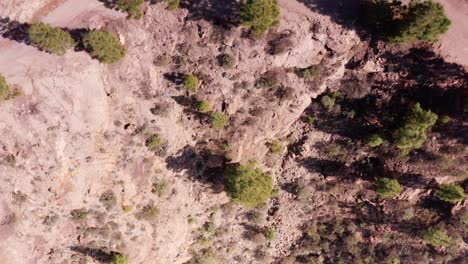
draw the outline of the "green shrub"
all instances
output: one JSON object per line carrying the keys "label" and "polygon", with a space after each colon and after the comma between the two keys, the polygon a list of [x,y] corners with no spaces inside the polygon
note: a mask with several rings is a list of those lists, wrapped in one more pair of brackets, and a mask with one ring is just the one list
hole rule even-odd
{"label": "green shrub", "polygon": [[334,98],[336,97],[332,96],[325,95],[321,98],[321,102],[322,106],[329,112],[332,112],[334,108],[336,99]]}
{"label": "green shrub", "polygon": [[157,196],[161,198],[167,195],[168,192],[170,188],[170,186],[169,182],[165,180],[160,180],[162,181],[157,181],[153,182],[151,191],[153,194],[157,194]]}
{"label": "green shrub", "polygon": [[270,151],[271,153],[275,153],[276,154],[281,152],[283,148],[282,144],[280,143],[282,142],[277,139],[276,139],[270,143]]}
{"label": "green shrub", "polygon": [[402,191],[402,187],[401,186],[398,182],[397,180],[388,178],[380,178],[377,180],[376,189],[376,193],[377,193],[383,198],[391,198],[397,195]]}
{"label": "green shrub", "polygon": [[446,234],[445,230],[437,229],[433,228],[429,228],[424,234],[423,236],[423,240],[426,244],[430,244],[434,246],[441,246],[445,247],[450,246],[453,242],[453,240]]}
{"label": "green shrub", "polygon": [[265,228],[263,231],[263,233],[266,239],[270,241],[275,239],[276,235],[276,231],[275,229],[270,227],[271,228]]}
{"label": "green shrub", "polygon": [[106,31],[100,30],[92,30],[84,35],[83,40],[83,44],[86,50],[90,53],[91,57],[95,58],[104,63],[111,64],[117,62],[124,57],[127,51],[125,47],[121,44],[118,38],[111,33]]}
{"label": "green shrub", "polygon": [[178,8],[180,4],[180,0],[166,0],[166,1],[168,4],[168,9],[170,10],[174,10]]}
{"label": "green shrub", "polygon": [[226,68],[230,68],[234,67],[236,63],[236,59],[233,55],[229,54],[223,54],[219,56],[219,62],[222,67]]}
{"label": "green shrub", "polygon": [[190,90],[196,90],[198,86],[199,82],[199,80],[195,75],[191,74],[188,75],[184,77],[183,83],[186,88]]}
{"label": "green shrub", "polygon": [[210,115],[210,117],[212,124],[213,128],[218,129],[222,129],[226,126],[229,119],[228,118],[228,117],[221,112],[216,111]]}
{"label": "green shrub", "polygon": [[225,172],[225,190],[227,194],[233,201],[238,203],[247,207],[254,207],[268,200],[272,196],[273,188],[273,181],[270,175],[266,174],[256,167],[256,163],[251,161],[245,165],[232,165],[227,168]]}
{"label": "green shrub", "polygon": [[318,65],[314,65],[302,70],[301,73],[301,77],[307,80],[310,79],[312,79],[320,76],[321,72],[321,67]]}
{"label": "green shrub", "polygon": [[315,122],[315,118],[312,116],[307,116],[306,122],[311,125]]}
{"label": "green shrub", "polygon": [[149,204],[147,205],[145,205],[139,212],[135,214],[135,217],[140,220],[153,221],[155,221],[159,215],[160,214],[160,210],[156,206]]}
{"label": "green shrub", "polygon": [[118,0],[117,5],[120,9],[126,12],[127,12],[127,18],[130,19],[141,19],[143,15],[142,8],[144,1],[145,0]]}
{"label": "green shrub", "polygon": [[411,1],[408,8],[408,12],[403,15],[403,19],[397,27],[395,34],[388,39],[392,42],[399,43],[405,43],[416,40],[420,40],[432,42],[438,41],[440,36],[446,32],[451,24],[450,20],[446,17],[444,10],[443,5],[430,0],[424,1]]}
{"label": "green shrub", "polygon": [[241,24],[250,27],[252,33],[256,36],[260,36],[272,27],[276,27],[279,23],[280,8],[279,5],[278,0],[246,0],[241,7]]}
{"label": "green shrub", "polygon": [[377,134],[372,134],[367,140],[367,145],[368,145],[373,148],[377,147],[383,144],[384,142],[383,138],[379,135]]}
{"label": "green shrub", "polygon": [[404,119],[403,124],[397,131],[395,137],[395,145],[401,150],[403,154],[407,154],[410,150],[420,148],[427,139],[426,130],[432,127],[436,123],[437,119],[437,115],[429,110],[423,110],[418,102],[416,103],[409,112]]}
{"label": "green shrub", "polygon": [[76,44],[70,34],[60,28],[56,27],[43,23],[37,23],[31,25],[28,31],[29,38],[32,43],[45,50],[52,53],[59,55],[64,55],[67,49],[73,48]]}
{"label": "green shrub", "polygon": [[118,254],[113,257],[109,263],[112,264],[127,264],[129,263],[128,260],[127,256],[122,255]]}
{"label": "green shrub", "polygon": [[436,190],[435,195],[442,200],[451,203],[457,203],[461,201],[465,198],[465,196],[463,188],[457,185],[453,184],[443,184]]}
{"label": "green shrub", "polygon": [[163,143],[162,139],[159,135],[155,134],[152,134],[146,141],[146,145],[150,151],[157,151],[162,147]]}
{"label": "green shrub", "polygon": [[449,121],[450,123],[450,117],[446,115],[442,115],[444,116],[440,116],[438,119],[438,122],[443,125],[448,123]]}
{"label": "green shrub", "polygon": [[4,100],[8,98],[9,96],[10,90],[8,85],[3,75],[0,74],[0,100]]}
{"label": "green shrub", "polygon": [[212,106],[210,105],[208,101],[202,100],[204,101],[199,101],[197,107],[198,107],[198,111],[200,111],[202,113],[206,113],[211,111],[212,110]]}

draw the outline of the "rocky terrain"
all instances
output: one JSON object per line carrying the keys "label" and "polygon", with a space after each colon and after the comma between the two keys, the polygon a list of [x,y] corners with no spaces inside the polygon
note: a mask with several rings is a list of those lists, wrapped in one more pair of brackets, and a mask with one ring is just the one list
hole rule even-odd
{"label": "rocky terrain", "polygon": [[[0,103],[0,263],[106,263],[115,252],[128,256],[129,263],[277,263],[391,263],[396,255],[402,263],[467,263],[468,214],[465,200],[450,206],[437,200],[433,190],[441,183],[457,183],[468,192],[467,153],[468,52],[466,48],[467,1],[443,1],[453,25],[440,43],[393,46],[374,40],[351,19],[356,14],[350,1],[280,0],[281,24],[259,40],[248,36],[247,29],[238,25],[238,1],[182,1],[179,9],[169,11],[165,2],[145,3],[142,20],[128,20],[123,12],[106,7],[106,1],[90,0],[12,0],[0,0],[0,71],[11,85],[21,90],[22,95]],[[102,28],[115,32],[128,50],[126,57],[116,64],[104,65],[81,50],[69,51],[62,57],[39,50],[22,37],[22,27],[37,20],[72,30]],[[450,123],[435,125],[422,148],[405,157],[399,156],[387,145],[378,150],[366,146],[366,136],[391,122],[383,116],[390,108],[399,117],[408,101],[417,101],[439,115],[449,115]],[[227,164],[244,163],[254,160],[273,177],[276,194],[270,201],[251,210],[231,202],[223,189],[223,171]],[[422,242],[420,233],[429,227],[442,224],[456,238],[457,244],[443,248],[428,246]],[[384,175],[396,177],[404,189],[395,199],[383,200],[374,192],[374,179]],[[199,100],[208,101],[213,109],[230,117],[225,129],[213,129],[208,114],[196,110]],[[183,88],[183,77],[191,72],[199,77],[200,85],[196,92]],[[144,144],[152,134],[158,134],[163,142],[163,149],[155,154]],[[219,64],[222,54],[232,54],[236,64],[227,68]],[[310,66],[318,70],[312,79],[306,79],[299,73]],[[330,109],[324,103],[324,96],[334,99]],[[275,231],[274,239],[264,234],[267,229]],[[321,256],[320,250],[337,258]],[[273,141],[281,146],[272,152]]]}

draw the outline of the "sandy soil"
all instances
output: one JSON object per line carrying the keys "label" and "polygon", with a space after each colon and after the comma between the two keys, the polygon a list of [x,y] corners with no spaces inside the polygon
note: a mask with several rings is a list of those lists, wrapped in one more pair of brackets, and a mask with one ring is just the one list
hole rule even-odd
{"label": "sandy soil", "polygon": [[468,38],[468,0],[439,0],[439,2],[443,3],[447,16],[452,22],[450,29],[441,39],[440,43],[434,45],[439,52],[448,62],[452,62],[460,64],[468,68],[468,44],[467,46]]}

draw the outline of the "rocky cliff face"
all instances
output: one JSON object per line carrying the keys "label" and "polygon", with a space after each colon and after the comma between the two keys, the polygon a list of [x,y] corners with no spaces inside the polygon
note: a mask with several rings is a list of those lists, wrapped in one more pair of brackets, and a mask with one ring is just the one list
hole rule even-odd
{"label": "rocky cliff face", "polygon": [[[63,57],[58,57],[10,39],[0,39],[0,71],[11,84],[21,88],[23,95],[13,100],[0,103],[0,129],[2,136],[0,143],[0,257],[4,263],[94,263],[106,260],[110,252],[122,252],[129,256],[131,263],[185,263],[203,246],[217,244],[221,263],[272,263],[288,255],[291,248],[298,249],[298,241],[310,214],[332,217],[337,208],[324,208],[324,204],[335,199],[348,203],[357,192],[338,185],[330,190],[323,186],[334,179],[303,166],[304,158],[320,158],[318,143],[331,141],[333,135],[311,129],[302,121],[312,100],[327,89],[335,91],[349,72],[364,74],[383,70],[379,61],[362,54],[362,42],[355,32],[295,1],[282,1],[281,25],[263,39],[245,37],[245,29],[238,27],[219,28],[208,16],[195,16],[192,9],[165,10],[165,3],[145,6],[145,17],[140,21],[126,20],[121,12],[105,8],[99,1],[5,1],[0,4],[0,14],[21,22],[28,22],[39,17],[58,26],[74,28],[104,28],[114,31],[128,48],[128,54],[120,63],[108,66],[99,63],[81,51],[70,51]],[[264,213],[254,221],[276,227],[278,238],[267,247],[257,248],[259,237],[246,232],[253,213],[229,203],[220,183],[223,166],[228,162],[245,162],[256,159],[261,167],[272,174],[278,186],[300,181],[312,182],[316,189],[309,190],[311,205],[297,206],[295,195],[283,190],[269,208],[259,208]],[[208,115],[195,111],[198,100],[205,100],[217,111],[223,112],[229,119],[227,127],[220,130],[212,129]],[[165,144],[162,153],[150,152],[144,143],[151,134],[159,134]],[[194,73],[202,81],[197,91],[187,91],[182,84],[182,76]],[[219,59],[223,53],[232,55],[236,62],[232,68],[221,67]],[[284,155],[271,155],[269,144],[276,139],[281,142]],[[306,68],[320,73],[308,79],[302,75]],[[344,67],[350,62],[355,64],[353,70]]]}

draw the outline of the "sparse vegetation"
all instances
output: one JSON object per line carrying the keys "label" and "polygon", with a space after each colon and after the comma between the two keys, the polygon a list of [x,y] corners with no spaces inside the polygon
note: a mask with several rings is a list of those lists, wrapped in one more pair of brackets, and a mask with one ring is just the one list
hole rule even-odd
{"label": "sparse vegetation", "polygon": [[276,154],[282,152],[283,148],[283,147],[281,143],[282,142],[277,139],[273,140],[270,144],[270,152]]}
{"label": "sparse vegetation", "polygon": [[108,210],[112,208],[116,205],[117,201],[117,199],[113,191],[112,190],[108,190],[101,194],[99,200],[106,208]]}
{"label": "sparse vegetation", "polygon": [[437,119],[437,115],[429,110],[423,110],[418,102],[411,109],[404,119],[403,124],[397,131],[395,135],[395,145],[401,150],[403,154],[406,154],[413,149],[420,148],[427,139],[426,130],[432,127],[436,123]]}
{"label": "sparse vegetation", "polygon": [[423,241],[427,244],[430,244],[434,246],[440,246],[445,247],[450,246],[453,242],[453,240],[447,235],[445,230],[432,228],[430,228],[424,233],[423,237]]}
{"label": "sparse vegetation", "polygon": [[400,184],[399,184],[397,180],[388,178],[380,178],[377,180],[376,187],[376,192],[383,198],[391,198],[397,195],[401,192],[402,188]]}
{"label": "sparse vegetation", "polygon": [[280,8],[279,5],[278,0],[247,0],[242,4],[241,9],[241,24],[250,27],[252,33],[256,36],[260,36],[272,27],[276,27],[279,23]]}
{"label": "sparse vegetation", "polygon": [[146,142],[146,146],[147,146],[149,151],[157,151],[162,147],[163,143],[162,139],[158,134],[154,134],[147,138]]}
{"label": "sparse vegetation", "polygon": [[64,55],[68,49],[73,48],[76,44],[71,35],[67,32],[58,27],[54,27],[50,25],[43,23],[36,23],[32,24],[28,31],[29,38],[33,44],[49,52],[59,55]]}
{"label": "sparse vegetation", "polygon": [[174,10],[178,8],[180,4],[180,0],[164,0],[166,1],[168,5],[168,9],[170,10]]}
{"label": "sparse vegetation", "polygon": [[225,54],[221,54],[219,57],[219,62],[222,67],[227,68],[232,68],[234,67],[236,63],[236,59],[233,55],[226,53]]}
{"label": "sparse vegetation", "polygon": [[0,101],[3,100],[7,99],[9,95],[10,91],[9,87],[3,75],[0,74]]}
{"label": "sparse vegetation", "polygon": [[141,19],[143,15],[142,8],[144,1],[145,0],[118,0],[117,5],[120,9],[126,12],[127,12],[127,18],[130,19]]}
{"label": "sparse vegetation", "polygon": [[320,66],[318,65],[313,65],[305,69],[301,70],[301,77],[307,80],[319,77],[321,73],[322,70]]}
{"label": "sparse vegetation", "polygon": [[144,220],[149,221],[151,222],[156,220],[160,213],[159,208],[151,204],[147,204],[149,205],[145,205],[139,212],[135,214],[135,217],[140,220]]}
{"label": "sparse vegetation", "polygon": [[307,116],[306,122],[311,125],[314,124],[315,120],[316,119],[312,116]]}
{"label": "sparse vegetation", "polygon": [[118,254],[116,255],[111,259],[110,264],[127,264],[129,263],[128,260],[127,256],[121,255],[122,254]]}
{"label": "sparse vegetation", "polygon": [[329,112],[332,112],[334,108],[335,104],[335,100],[336,100],[334,96],[324,95],[321,99],[322,106]]}
{"label": "sparse vegetation", "polygon": [[367,145],[373,148],[377,147],[383,144],[384,142],[383,138],[380,135],[376,134],[372,134],[367,140]]}
{"label": "sparse vegetation", "polygon": [[168,181],[164,180],[154,181],[153,183],[151,192],[155,194],[157,194],[157,196],[161,198],[162,197],[166,196],[169,190],[169,188],[170,186]]}
{"label": "sparse vegetation", "polygon": [[275,239],[276,237],[276,230],[274,228],[268,227],[270,228],[265,228],[263,231],[263,233],[266,239],[270,241]]}
{"label": "sparse vegetation", "polygon": [[268,200],[272,196],[273,188],[273,181],[270,175],[264,173],[258,168],[255,162],[250,162],[245,165],[232,165],[227,168],[225,172],[225,189],[228,195],[232,200],[241,204],[247,207],[254,207]]}
{"label": "sparse vegetation", "polygon": [[440,187],[436,190],[435,194],[437,197],[446,202],[453,203],[457,203],[461,201],[465,198],[465,196],[463,188],[457,185],[453,184],[443,184],[439,186]]}
{"label": "sparse vegetation", "polygon": [[198,104],[198,111],[200,111],[202,113],[206,113],[211,111],[212,110],[212,106],[210,105],[208,101],[202,100],[204,101],[199,101]]}
{"label": "sparse vegetation", "polygon": [[199,82],[199,80],[195,75],[191,74],[188,75],[184,77],[183,83],[186,89],[192,90],[196,90],[198,86]]}
{"label": "sparse vegetation", "polygon": [[228,121],[229,121],[229,118],[224,114],[222,112],[216,111],[211,114],[210,117],[212,125],[213,128],[218,129],[222,129],[226,126]]}
{"label": "sparse vegetation", "polygon": [[118,38],[111,33],[107,31],[101,30],[93,30],[83,35],[83,44],[86,50],[90,53],[91,57],[95,58],[104,63],[109,64],[115,63],[124,57],[127,51],[125,47],[121,44]]}

